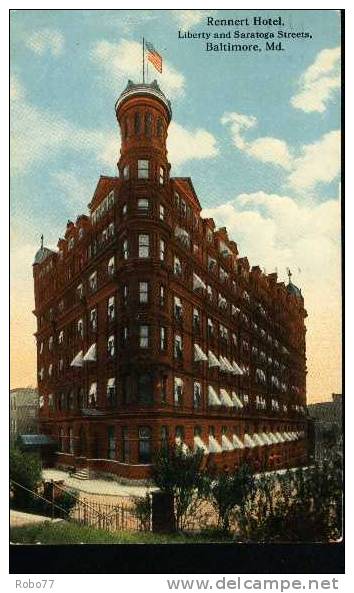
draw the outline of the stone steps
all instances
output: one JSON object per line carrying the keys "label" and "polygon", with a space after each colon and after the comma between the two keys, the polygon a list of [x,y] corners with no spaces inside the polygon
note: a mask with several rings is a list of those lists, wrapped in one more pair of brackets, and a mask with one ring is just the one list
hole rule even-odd
{"label": "stone steps", "polygon": [[80,480],[88,480],[90,477],[88,468],[83,468],[79,470],[77,470],[73,475],[72,473],[72,477],[77,479]]}

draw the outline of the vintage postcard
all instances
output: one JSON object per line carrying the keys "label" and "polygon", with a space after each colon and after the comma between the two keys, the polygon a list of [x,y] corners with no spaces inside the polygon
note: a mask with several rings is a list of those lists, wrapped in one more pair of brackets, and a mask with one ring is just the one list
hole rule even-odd
{"label": "vintage postcard", "polygon": [[334,571],[335,548],[342,542],[342,453],[341,118],[341,70],[343,15],[339,10],[118,10],[21,10],[10,11],[11,87],[11,253],[10,540],[15,554],[26,544],[56,545],[69,544],[184,544],[233,545],[236,555],[252,544],[332,544],[332,556],[321,572]]}

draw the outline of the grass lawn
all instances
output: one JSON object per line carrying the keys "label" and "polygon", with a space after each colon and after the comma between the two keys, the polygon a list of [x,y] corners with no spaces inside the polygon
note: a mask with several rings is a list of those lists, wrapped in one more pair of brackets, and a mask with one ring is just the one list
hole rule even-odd
{"label": "grass lawn", "polygon": [[179,534],[171,534],[165,535],[148,532],[116,532],[112,533],[102,530],[67,522],[53,523],[47,521],[40,524],[11,528],[10,533],[10,539],[11,543],[32,544],[39,542],[42,544],[72,544],[76,543],[101,544],[173,544],[200,543],[207,543],[219,541],[231,541],[224,538],[216,537],[209,534],[197,534],[193,535]]}

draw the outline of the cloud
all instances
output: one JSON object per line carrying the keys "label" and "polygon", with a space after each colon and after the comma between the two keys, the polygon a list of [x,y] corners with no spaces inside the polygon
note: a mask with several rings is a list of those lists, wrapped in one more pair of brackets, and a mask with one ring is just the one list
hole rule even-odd
{"label": "cloud", "polygon": [[314,112],[322,113],[326,110],[327,104],[333,97],[336,90],[340,88],[340,47],[330,49],[325,49],[318,53],[315,60],[301,76],[298,84],[299,90],[291,99],[292,106],[307,113]]}
{"label": "cloud", "polygon": [[291,158],[288,147],[286,142],[272,137],[261,137],[252,141],[248,141],[242,136],[245,131],[256,127],[257,121],[256,117],[233,112],[222,115],[221,123],[230,127],[233,142],[236,148],[261,161],[267,163],[280,166],[287,169],[290,168]]}
{"label": "cloud", "polygon": [[300,191],[312,189],[319,183],[328,183],[334,180],[340,172],[340,132],[336,130],[327,133],[315,142],[303,145],[297,149],[291,147],[283,140],[272,137],[262,137],[249,141],[244,136],[245,132],[257,126],[257,119],[253,116],[233,112],[222,115],[221,123],[229,127],[233,143],[237,149],[262,162],[283,168],[287,173],[287,185],[293,189]]}
{"label": "cloud", "polygon": [[219,151],[215,137],[210,133],[204,129],[188,130],[177,123],[171,122],[169,129],[167,142],[168,152],[168,157],[172,164],[178,166],[188,160],[194,159],[198,160],[217,156]]}
{"label": "cloud", "polygon": [[27,47],[36,54],[40,56],[48,52],[57,57],[63,53],[65,41],[63,36],[61,32],[55,30],[47,29],[42,29],[32,33],[25,41]]}
{"label": "cloud", "polygon": [[85,205],[88,204],[93,194],[95,187],[88,181],[87,176],[73,170],[60,170],[51,174],[51,178],[55,184],[59,193],[62,193],[65,197],[66,204],[70,204],[73,213],[72,216],[76,218],[78,211],[78,207],[82,210]]}
{"label": "cloud", "polygon": [[236,241],[241,255],[247,255],[251,265],[258,264],[265,267],[268,274],[278,268],[281,280],[285,280],[287,265],[293,272],[294,283],[301,287],[309,317],[307,324],[308,328],[307,341],[309,375],[308,386],[310,396],[325,399],[333,391],[340,388],[341,322],[340,235],[340,199],[332,199],[316,205],[297,201],[292,197],[284,195],[270,194],[260,191],[252,194],[241,194],[231,201],[217,207],[203,210],[203,217],[213,217],[218,225],[227,227],[230,237]]}
{"label": "cloud", "polygon": [[[96,65],[101,69],[104,81],[109,83],[115,89],[126,86],[128,79],[138,82],[142,79],[142,45],[136,42],[124,39],[115,44],[104,40],[100,41],[95,44],[91,53],[91,58]],[[183,74],[178,71],[163,58],[163,73],[161,76],[150,63],[149,68],[149,80],[157,79],[162,89],[167,95],[175,98],[184,94],[185,78]]]}
{"label": "cloud", "polygon": [[93,154],[99,164],[112,170],[119,155],[120,138],[118,129],[111,132],[93,129],[80,128],[64,118],[48,110],[39,109],[26,100],[25,92],[18,79],[14,78],[12,82],[11,127],[11,167],[14,172],[25,172],[33,165],[48,159],[64,151],[88,152]]}
{"label": "cloud", "polygon": [[324,183],[328,183],[337,177],[340,171],[340,133],[338,130],[329,132],[323,136],[316,142],[306,145],[302,147],[300,156],[294,159],[292,170],[289,176],[288,181],[289,185],[295,189],[300,190],[310,189],[320,182]]}
{"label": "cloud", "polygon": [[176,22],[178,26],[182,28],[189,29],[198,24],[209,15],[210,15],[215,11],[191,10],[172,10],[172,16]]}

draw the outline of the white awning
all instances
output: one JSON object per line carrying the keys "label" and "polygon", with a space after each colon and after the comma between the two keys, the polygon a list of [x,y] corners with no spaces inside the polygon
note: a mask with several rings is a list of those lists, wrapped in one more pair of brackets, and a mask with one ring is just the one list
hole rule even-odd
{"label": "white awning", "polygon": [[212,386],[210,384],[208,387],[208,404],[212,406],[220,406],[221,404],[221,402],[216,392]]}
{"label": "white awning", "polygon": [[190,238],[189,233],[184,229],[178,226],[176,226],[175,231],[175,236],[189,242]]}
{"label": "white awning", "polygon": [[89,395],[93,395],[95,396],[97,392],[97,384],[96,382],[92,382],[90,386]]}
{"label": "white awning", "polygon": [[115,378],[109,378],[107,382],[107,387],[110,388],[115,387]]}
{"label": "white awning", "polygon": [[195,436],[194,439],[194,450],[196,451],[198,448],[203,450],[203,451],[205,455],[209,453],[208,447],[207,446],[201,438],[200,436]]}
{"label": "white awning", "polygon": [[280,442],[281,443],[285,441],[285,439],[281,433],[277,432],[275,432],[275,436],[278,438],[278,442]]}
{"label": "white awning", "polygon": [[226,435],[222,435],[221,443],[223,452],[224,451],[230,451],[234,449],[234,447],[232,443]]}
{"label": "white awning", "polygon": [[289,433],[285,432],[283,433],[282,434],[282,435],[287,442],[288,440],[288,442],[292,440],[292,439]]}
{"label": "white awning", "polygon": [[249,434],[245,433],[244,438],[244,443],[245,447],[249,448],[253,448],[257,446],[257,445],[253,439]]}
{"label": "white awning", "polygon": [[97,359],[97,354],[96,343],[93,343],[88,350],[82,359],[86,362],[95,362]]}
{"label": "white awning", "polygon": [[193,290],[204,289],[206,289],[206,285],[203,281],[197,274],[193,273]]}
{"label": "white awning", "polygon": [[208,357],[207,356],[199,345],[195,343],[194,346],[194,361],[198,362],[201,361],[208,361]]}
{"label": "white awning", "polygon": [[225,389],[221,388],[220,391],[220,396],[221,404],[226,406],[229,407],[233,407],[233,403],[231,398],[227,391]]}
{"label": "white awning", "polygon": [[261,434],[255,433],[254,432],[253,437],[252,437],[257,446],[262,446],[266,445],[266,443],[262,437]]}
{"label": "white awning", "polygon": [[228,366],[224,357],[220,355],[219,359],[220,363],[220,371],[223,372],[230,372],[230,370]]}
{"label": "white awning", "polygon": [[182,388],[183,384],[183,380],[181,378],[177,377],[176,378],[175,376],[174,381],[175,386],[181,386]]}
{"label": "white awning", "polygon": [[272,442],[268,434],[268,433],[263,432],[259,434],[261,435],[260,436],[263,440],[265,445],[271,445],[272,443]]}
{"label": "white awning", "polygon": [[209,452],[212,453],[218,453],[223,451],[221,450],[223,450],[221,446],[214,436],[210,435],[209,436]]}
{"label": "white awning", "polygon": [[273,444],[277,444],[282,441],[279,440],[279,439],[274,433],[270,432],[269,431],[268,435],[271,440]]}
{"label": "white awning", "polygon": [[210,368],[213,367],[220,367],[220,363],[218,359],[213,353],[213,352],[209,350],[208,353],[208,365]]}
{"label": "white awning", "polygon": [[83,365],[83,351],[80,351],[74,358],[71,363],[70,366],[73,367],[82,367]]}
{"label": "white awning", "polygon": [[224,357],[224,359],[225,363],[228,368],[229,372],[233,374],[236,374],[236,371],[231,363],[227,358],[228,357]]}
{"label": "white awning", "polygon": [[231,309],[232,313],[232,315],[235,315],[239,313],[240,311],[241,310],[237,307],[233,305],[232,305]]}
{"label": "white awning", "polygon": [[232,398],[233,406],[239,408],[243,408],[243,404],[241,400],[238,395],[237,395],[235,391],[232,391]]}
{"label": "white awning", "polygon": [[244,445],[241,439],[234,433],[233,436],[233,445],[235,449],[244,449]]}
{"label": "white awning", "polygon": [[235,374],[242,375],[244,374],[242,370],[238,364],[237,364],[235,360],[232,361],[232,366],[235,372]]}
{"label": "white awning", "polygon": [[181,437],[176,437],[175,440],[176,445],[179,447],[181,447],[182,452],[185,454],[187,454],[189,451],[189,449],[187,445],[182,441]]}

